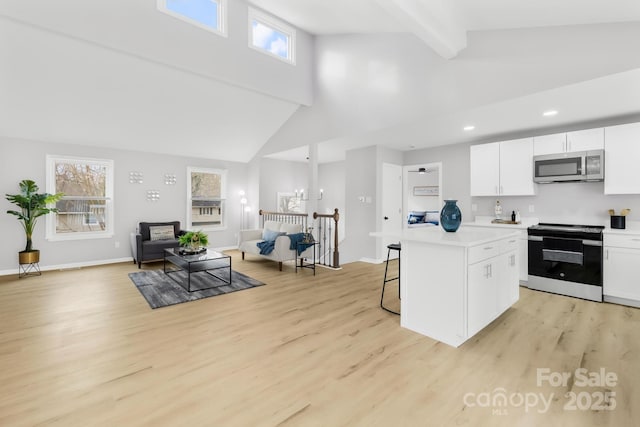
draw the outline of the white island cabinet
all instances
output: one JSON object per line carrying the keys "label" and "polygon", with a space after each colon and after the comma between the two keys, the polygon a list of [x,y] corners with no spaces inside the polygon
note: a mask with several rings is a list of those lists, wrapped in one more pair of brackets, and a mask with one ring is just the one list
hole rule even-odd
{"label": "white island cabinet", "polygon": [[[457,347],[484,328],[517,301],[519,297],[519,263],[517,253],[518,247],[517,242],[518,232],[500,229],[493,230],[461,227],[456,233],[448,233],[436,227],[429,229],[406,230],[395,237],[401,241],[401,326],[452,346]],[[380,237],[383,233],[371,233]]]}

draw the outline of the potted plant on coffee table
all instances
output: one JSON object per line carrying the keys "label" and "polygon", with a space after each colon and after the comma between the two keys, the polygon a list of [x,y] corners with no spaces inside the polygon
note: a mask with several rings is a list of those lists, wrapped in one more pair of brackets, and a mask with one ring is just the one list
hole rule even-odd
{"label": "potted plant on coffee table", "polygon": [[196,253],[203,252],[206,248],[208,244],[208,235],[201,231],[188,231],[179,237],[179,243],[184,249],[183,251],[186,253]]}
{"label": "potted plant on coffee table", "polygon": [[40,252],[32,247],[32,237],[38,218],[47,214],[59,211],[54,207],[47,206],[58,201],[63,197],[62,193],[53,194],[45,193],[38,193],[39,188],[33,180],[24,180],[19,183],[20,190],[20,194],[6,194],[6,199],[20,208],[20,210],[8,210],[7,213],[15,216],[20,220],[26,235],[26,246],[24,250],[19,253],[19,264],[30,264],[39,262]]}

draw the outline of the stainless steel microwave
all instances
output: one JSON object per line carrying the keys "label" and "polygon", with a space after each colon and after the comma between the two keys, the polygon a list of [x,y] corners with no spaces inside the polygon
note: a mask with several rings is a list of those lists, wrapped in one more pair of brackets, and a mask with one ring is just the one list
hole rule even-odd
{"label": "stainless steel microwave", "polygon": [[592,150],[587,151],[563,153],[534,156],[533,161],[534,174],[533,181],[539,183],[565,182],[578,181],[604,181],[604,150]]}

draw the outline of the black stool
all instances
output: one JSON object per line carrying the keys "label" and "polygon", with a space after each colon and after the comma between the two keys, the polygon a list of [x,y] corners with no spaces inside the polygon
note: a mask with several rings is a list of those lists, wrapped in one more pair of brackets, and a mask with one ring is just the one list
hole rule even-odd
{"label": "black stool", "polygon": [[[398,295],[400,299],[400,259],[401,243],[396,244],[390,244],[387,246],[388,252],[386,263],[382,292],[380,303],[380,307],[389,312],[395,314],[399,315],[400,313],[389,309],[383,306],[383,301],[386,283],[391,281],[398,280]],[[398,257],[398,277],[388,278],[387,277],[390,255],[391,250],[396,250],[399,252]]]}

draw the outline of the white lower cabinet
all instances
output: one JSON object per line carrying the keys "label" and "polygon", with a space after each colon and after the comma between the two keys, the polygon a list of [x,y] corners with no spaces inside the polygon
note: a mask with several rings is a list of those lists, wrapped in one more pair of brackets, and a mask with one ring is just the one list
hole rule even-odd
{"label": "white lower cabinet", "polygon": [[518,238],[516,233],[505,233],[501,230],[463,227],[456,233],[422,230],[403,236],[401,259],[401,326],[408,329],[455,347],[459,346],[477,333],[499,316],[518,300],[519,292]]}
{"label": "white lower cabinet", "polygon": [[604,235],[604,257],[603,274],[603,293],[605,301],[620,303],[640,307],[640,282],[638,279],[640,276],[640,235]]}
{"label": "white lower cabinet", "polygon": [[[517,250],[517,239],[511,239],[498,242],[497,254],[468,266],[468,274],[467,297],[468,304],[467,319],[467,330],[468,336],[474,335],[516,302],[519,297],[519,266]],[[470,259],[475,248],[470,248]],[[488,250],[485,246],[477,249]]]}
{"label": "white lower cabinet", "polygon": [[467,316],[467,332],[468,336],[474,335],[492,321],[497,315],[498,284],[497,277],[498,272],[497,257],[468,266],[468,277],[467,298],[468,303]]}
{"label": "white lower cabinet", "polygon": [[[518,275],[520,282],[528,282],[528,238],[527,229],[522,229],[518,230],[520,234],[517,238],[509,239],[509,244],[513,244],[517,242]],[[496,229],[496,226],[489,225],[465,224],[468,226],[478,227],[488,229]],[[474,261],[470,261],[471,264]]]}

